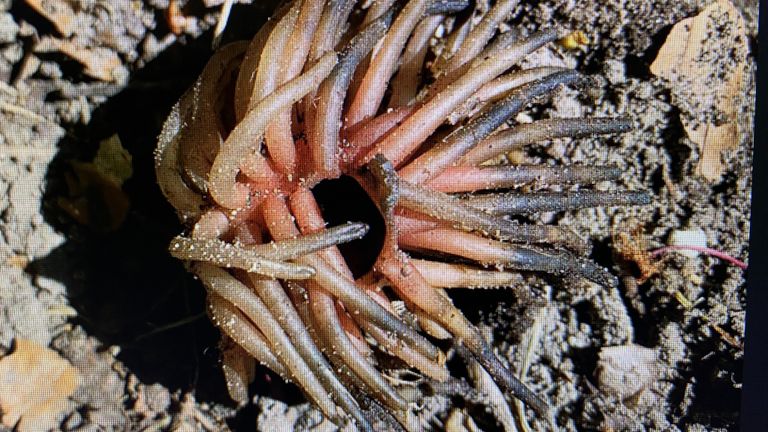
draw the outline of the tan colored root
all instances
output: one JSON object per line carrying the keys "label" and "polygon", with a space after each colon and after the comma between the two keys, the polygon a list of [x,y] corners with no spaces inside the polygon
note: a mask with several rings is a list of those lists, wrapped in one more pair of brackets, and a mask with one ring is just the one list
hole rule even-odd
{"label": "tan colored root", "polygon": [[243,406],[247,404],[249,400],[248,393],[248,386],[253,379],[255,371],[255,364],[254,357],[250,356],[246,350],[227,336],[223,335],[220,344],[222,364],[222,368],[230,397],[237,402],[239,406]]}
{"label": "tan colored root", "polygon": [[212,162],[219,150],[223,140],[221,134],[221,120],[219,115],[216,111],[216,105],[223,90],[230,81],[239,61],[247,46],[247,42],[234,42],[226,45],[217,51],[205,67],[193,88],[192,106],[189,118],[185,120],[179,143],[179,159],[181,172],[188,184],[201,193],[207,193],[207,180]]}
{"label": "tan colored root", "polygon": [[420,86],[424,78],[422,72],[424,68],[424,63],[429,47],[429,42],[438,27],[446,17],[439,15],[424,17],[415,29],[409,40],[402,57],[402,63],[392,82],[392,96],[389,103],[390,107],[394,108],[408,105],[415,101]]}
{"label": "tan colored root", "polygon": [[[292,33],[283,49],[288,51],[283,53],[279,81],[282,84],[298,75],[303,68],[310,50],[310,44],[312,40],[323,10],[323,0],[304,0],[298,17]],[[293,139],[291,127],[292,122],[291,115],[291,109],[287,108],[276,113],[267,128],[265,134],[265,144],[271,158],[278,171],[288,174],[294,172],[296,160],[296,147]]]}
{"label": "tan colored root", "polygon": [[161,191],[183,221],[196,219],[201,215],[206,204],[202,197],[185,184],[178,168],[178,151],[179,147],[178,134],[181,124],[179,109],[179,104],[175,104],[163,128],[155,155],[155,169],[157,181]]}
{"label": "tan colored root", "polygon": [[504,21],[511,12],[518,2],[517,0],[500,0],[493,6],[476,27],[471,30],[457,52],[450,58],[448,72],[456,69],[473,59],[477,57],[484,48],[495,32],[500,23]]}
{"label": "tan colored root", "polygon": [[214,239],[206,240],[196,240],[180,236],[173,239],[169,248],[171,255],[177,259],[210,263],[222,267],[232,267],[241,269],[268,277],[286,279],[309,279],[316,273],[311,267],[267,259],[253,252],[226,242]]}
{"label": "tan colored root", "polygon": [[242,155],[251,154],[258,157],[258,145],[266,127],[272,119],[274,114],[290,106],[318,86],[321,81],[330,73],[337,60],[335,53],[328,53],[319,60],[316,65],[303,74],[283,85],[256,105],[235,128],[230,134],[222,147],[221,151],[214,161],[210,178],[210,192],[213,198],[222,206],[231,209],[238,209],[248,205],[248,191],[245,186],[236,182],[236,177],[240,169],[240,162]]}
{"label": "tan colored root", "polygon": [[335,402],[354,418],[358,424],[362,426],[367,425],[367,421],[362,414],[358,405],[348,391],[338,379],[333,369],[328,363],[307,331],[307,326],[311,321],[302,321],[300,315],[278,281],[261,279],[251,274],[249,279],[254,290],[276,318],[293,343],[299,353],[321,382]]}
{"label": "tan colored root", "polygon": [[522,42],[513,45],[510,49],[482,61],[476,66],[467,71],[464,75],[441,92],[435,95],[409,117],[394,131],[389,134],[372,149],[361,162],[368,163],[376,154],[382,154],[397,167],[421,145],[444,121],[448,115],[484,84],[493,79],[515,64],[532,51],[555,39],[556,35],[555,30],[545,30]]}
{"label": "tan colored root", "polygon": [[337,422],[341,420],[336,406],[314,374],[300,355],[269,310],[259,298],[247,287],[224,270],[208,264],[197,263],[191,268],[206,287],[234,305],[246,315],[253,323],[257,325],[272,347],[276,356],[286,367],[292,379],[296,381],[311,399],[325,415]]}
{"label": "tan colored root", "polygon": [[263,334],[233,305],[215,293],[208,293],[208,310],[212,321],[219,329],[244,349],[259,362],[285,379],[289,378],[288,372],[281,360],[276,357],[272,347]]}
{"label": "tan colored root", "polygon": [[407,3],[396,19],[390,30],[385,37],[381,47],[374,55],[362,82],[355,95],[346,116],[349,124],[353,125],[369,117],[375,115],[381,103],[388,84],[397,66],[398,59],[409,37],[426,10],[431,0],[412,0]]}
{"label": "tan colored root", "polygon": [[505,287],[518,285],[524,282],[523,276],[516,272],[508,272],[482,269],[465,265],[453,264],[435,261],[421,260],[413,260],[414,265],[424,277],[427,282],[431,285],[440,288],[488,288]]}

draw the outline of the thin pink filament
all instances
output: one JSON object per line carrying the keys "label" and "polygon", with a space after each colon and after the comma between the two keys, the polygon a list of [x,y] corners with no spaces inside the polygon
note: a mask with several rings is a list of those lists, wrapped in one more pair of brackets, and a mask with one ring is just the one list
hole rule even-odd
{"label": "thin pink filament", "polygon": [[682,250],[688,250],[695,251],[719,258],[742,269],[747,269],[747,265],[746,263],[723,252],[711,248],[689,245],[672,245],[650,251],[651,257],[656,257],[671,251]]}

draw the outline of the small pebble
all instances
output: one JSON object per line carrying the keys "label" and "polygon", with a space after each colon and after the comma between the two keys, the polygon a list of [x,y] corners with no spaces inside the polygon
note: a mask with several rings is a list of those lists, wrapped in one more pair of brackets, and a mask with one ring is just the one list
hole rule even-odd
{"label": "small pebble", "polygon": [[656,351],[639,345],[630,344],[603,348],[599,354],[598,369],[597,377],[600,389],[607,394],[615,396],[623,400],[638,394],[659,379],[659,369]]}
{"label": "small pebble", "polygon": [[[669,239],[669,246],[686,246],[707,247],[707,240],[706,233],[700,229],[691,229],[689,230],[677,230],[672,232]],[[692,258],[697,257],[700,253],[696,251],[688,250],[681,250],[680,253]]]}

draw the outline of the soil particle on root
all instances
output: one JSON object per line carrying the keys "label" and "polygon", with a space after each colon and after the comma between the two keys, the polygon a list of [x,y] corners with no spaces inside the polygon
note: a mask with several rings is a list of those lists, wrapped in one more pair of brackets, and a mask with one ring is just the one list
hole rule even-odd
{"label": "soil particle on root", "polygon": [[[333,430],[314,409],[287,395],[294,389],[261,379],[252,406],[237,414],[225,397],[223,380],[209,392],[142,379],[121,360],[121,350],[87,333],[70,302],[77,284],[48,276],[37,267],[55,249],[90,233],[72,227],[73,220],[53,221],[44,216],[44,191],[63,179],[50,178],[48,170],[63,137],[93,141],[81,127],[93,119],[98,107],[131,85],[168,93],[173,86],[131,79],[169,48],[187,49],[202,40],[209,46],[211,29],[216,25],[221,2],[157,0],[117,2],[72,1],[73,31],[67,35],[23,2],[0,1],[0,302],[0,352],[8,352],[15,338],[27,338],[55,349],[80,370],[85,384],[74,394],[72,410],[61,415],[61,431],[122,430]],[[525,382],[538,394],[545,395],[558,410],[558,423],[564,430],[697,431],[735,430],[738,420],[742,351],[726,342],[710,324],[716,324],[739,340],[744,336],[744,271],[707,256],[670,255],[662,262],[661,272],[637,288],[637,299],[630,299],[625,286],[610,290],[593,284],[526,276],[526,287],[506,290],[473,291],[471,300],[455,294],[456,302],[487,329],[498,353],[515,371],[521,363],[525,329],[531,325],[533,309],[549,308],[540,343],[533,353]],[[527,59],[532,64],[574,67],[594,77],[583,89],[561,89],[551,101],[518,118],[631,115],[636,129],[620,137],[552,141],[515,156],[526,163],[616,164],[625,172],[617,187],[653,191],[654,204],[646,208],[581,210],[564,214],[539,214],[536,218],[570,228],[595,242],[592,258],[617,273],[623,271],[612,258],[611,234],[628,226],[641,226],[652,248],[665,245],[675,230],[703,229],[709,245],[743,260],[748,246],[754,82],[751,68],[743,100],[740,145],[722,155],[727,173],[715,184],[694,175],[700,152],[686,135],[679,118],[682,109],[667,81],[651,75],[649,68],[674,23],[695,15],[711,2],[703,0],[644,0],[619,2],[550,0],[520,2],[508,25],[528,31],[555,23],[563,28],[584,31],[590,43],[574,51],[553,44]],[[659,375],[638,397],[623,401],[601,390],[597,371],[601,350],[633,343],[654,351],[658,359]],[[86,64],[61,52],[36,52],[35,41],[43,37],[65,40],[79,47],[103,50],[120,62],[112,81],[100,81],[86,73]],[[498,426],[485,411],[482,399],[463,398],[447,392],[420,399],[420,420],[426,431],[448,420],[450,409],[460,403],[489,431]],[[256,6],[245,0],[234,7],[224,38],[251,37],[256,27],[244,17],[263,19],[272,4]],[[213,343],[178,349],[195,351],[203,374],[217,368],[216,352]],[[733,2],[745,17],[748,37],[756,37],[757,3],[751,0]],[[171,1],[177,5],[185,23],[174,34],[165,15]],[[69,147],[65,159],[90,160],[88,150]],[[198,65],[211,50],[189,49],[187,59]],[[687,310],[673,297],[678,291],[696,306]],[[95,128],[110,136],[119,127],[102,124]],[[137,175],[148,174],[137,158]],[[135,211],[133,221],[152,219]],[[69,271],[72,266],[58,258],[58,265]],[[78,271],[70,279],[86,284]],[[149,146],[157,130],[145,137]],[[533,420],[534,431],[544,426]],[[185,290],[201,289],[189,283]]]}

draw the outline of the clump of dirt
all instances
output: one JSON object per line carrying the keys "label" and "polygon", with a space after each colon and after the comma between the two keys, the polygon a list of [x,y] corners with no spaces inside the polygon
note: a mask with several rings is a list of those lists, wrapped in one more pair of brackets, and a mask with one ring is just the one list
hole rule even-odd
{"label": "clump of dirt", "polygon": [[[67,5],[61,23],[32,8],[36,1],[0,2],[0,305],[0,353],[11,352],[14,339],[28,339],[56,350],[80,371],[83,383],[73,396],[71,407],[60,415],[60,431],[112,430],[331,430],[297,395],[297,391],[262,368],[253,386],[254,404],[236,413],[218,369],[217,333],[204,316],[202,288],[164,250],[177,229],[175,218],[154,184],[151,155],[159,129],[172,104],[194,80],[210,54],[211,36],[222,2],[158,0],[114,1],[71,0],[51,2]],[[482,323],[500,355],[518,372],[527,359],[526,383],[556,406],[562,430],[734,430],[738,425],[745,302],[744,271],[710,256],[670,254],[660,258],[656,274],[637,285],[637,268],[612,252],[617,233],[643,232],[649,248],[663,247],[676,230],[703,230],[708,246],[745,260],[748,244],[754,104],[754,52],[749,53],[744,97],[740,102],[739,145],[722,153],[723,177],[713,182],[695,174],[701,148],[686,135],[672,82],[653,76],[649,69],[674,24],[705,9],[709,0],[572,1],[568,0],[526,1],[521,1],[508,25],[528,31],[553,24],[584,32],[590,43],[576,49],[554,46],[538,51],[528,63],[572,66],[594,77],[586,88],[560,90],[553,100],[526,115],[555,117],[631,115],[636,130],[620,137],[563,141],[537,146],[518,156],[528,162],[619,165],[626,174],[616,187],[651,190],[654,204],[645,208],[584,210],[563,214],[541,214],[541,220],[566,226],[594,241],[593,259],[624,277],[620,289],[526,275],[526,285],[505,291],[456,292],[455,299],[475,322]],[[116,134],[133,159],[133,175],[121,186],[130,203],[124,223],[112,231],[78,223],[56,203],[71,192],[72,161],[93,161],[100,142]],[[647,348],[656,358],[654,379],[629,396],[606,390],[597,371],[604,349],[631,344]],[[488,430],[498,427],[484,409],[486,401],[458,391],[451,397],[425,398],[421,415],[429,427],[456,419],[450,408],[460,406]],[[236,4],[224,35],[224,41],[251,37],[273,8],[273,1],[258,5]],[[744,17],[750,47],[755,47],[757,2],[741,0],[734,3]],[[530,333],[538,319],[541,329],[538,343]],[[534,430],[543,427],[527,413]]]}

